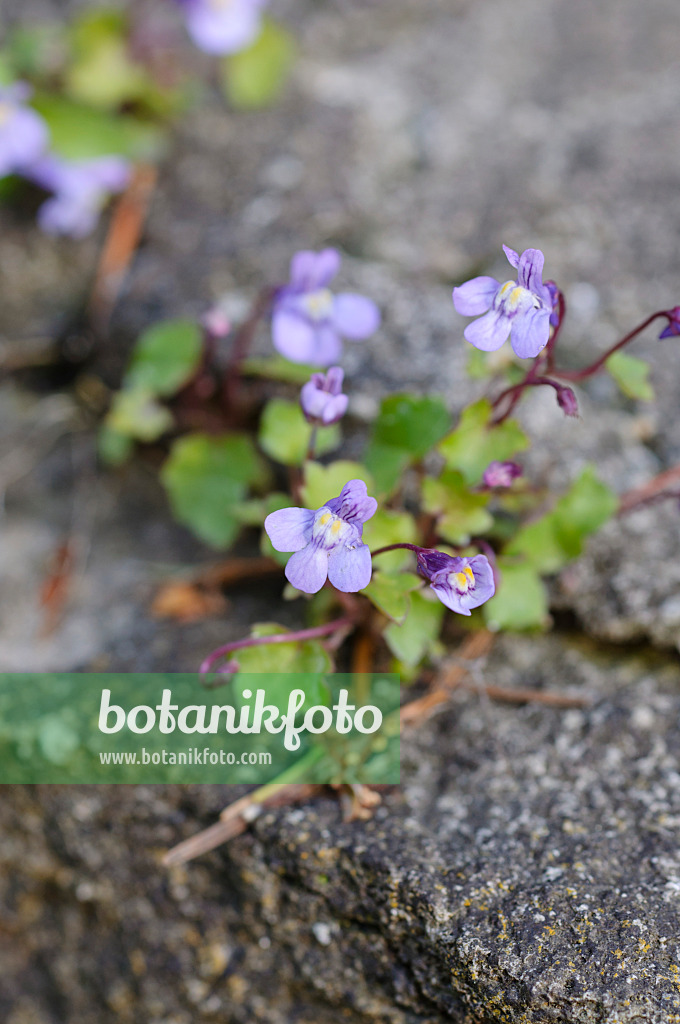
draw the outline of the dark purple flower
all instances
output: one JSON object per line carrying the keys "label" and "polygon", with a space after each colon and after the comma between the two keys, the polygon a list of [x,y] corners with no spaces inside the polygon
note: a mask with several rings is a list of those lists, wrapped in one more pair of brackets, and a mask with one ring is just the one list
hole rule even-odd
{"label": "dark purple flower", "polygon": [[232,54],[244,49],[256,39],[261,29],[261,12],[269,0],[176,0],[184,10],[187,29],[197,47],[210,54],[219,55]]}
{"label": "dark purple flower", "polygon": [[354,479],[347,483],[338,497],[328,501],[319,510],[288,508],[273,512],[265,520],[264,527],[276,551],[294,552],[287,564],[285,572],[287,578],[294,587],[306,593],[317,593],[328,578],[333,586],[344,592],[356,592],[366,587],[371,580],[372,568],[370,548],[362,541],[363,525],[377,510],[377,500],[368,496],[366,484],[362,480]]}
{"label": "dark purple flower", "polygon": [[558,404],[567,416],[577,418],[579,415],[579,408],[577,399],[574,391],[570,388],[565,386],[561,386],[556,389],[556,396]]}
{"label": "dark purple flower", "polygon": [[130,162],[117,155],[82,161],[68,161],[53,155],[48,155],[37,161],[24,172],[25,176],[45,189],[55,194],[40,207],[38,214],[39,224],[46,233],[82,238],[91,233],[96,226],[102,209],[111,194],[122,191],[130,179]]}
{"label": "dark purple flower", "polygon": [[30,95],[30,88],[25,83],[17,82],[12,85],[0,88],[0,178],[13,173],[20,173],[29,166],[45,152],[49,141],[49,131],[42,117],[34,110],[26,105],[26,101]]}
{"label": "dark purple flower", "polygon": [[327,285],[339,270],[340,255],[335,249],[326,249],[317,254],[310,251],[299,252],[292,258],[289,284],[279,290],[274,301],[272,324],[273,344],[280,353],[292,361],[327,366],[338,360],[342,349],[342,336],[355,341],[363,340],[379,328],[380,312],[372,300],[354,293],[332,294]]}
{"label": "dark purple flower", "polygon": [[495,594],[495,584],[492,568],[486,555],[476,555],[471,558],[451,556],[443,552],[430,549],[420,549],[417,554],[418,570],[430,583],[431,588],[446,607],[459,614],[470,615],[472,610],[489,600]]}
{"label": "dark purple flower", "polygon": [[453,301],[457,312],[468,317],[485,314],[465,328],[464,335],[469,342],[482,351],[494,351],[500,348],[510,335],[513,351],[521,358],[534,358],[548,343],[555,293],[541,281],[545,255],[538,249],[526,249],[521,256],[507,246],[502,246],[511,265],[518,270],[518,278],[501,284],[496,279],[484,276],[475,278],[453,289]]}
{"label": "dark purple flower", "polygon": [[349,401],[347,395],[342,393],[342,387],[344,372],[340,367],[330,367],[326,373],[314,373],[311,378],[301,389],[300,402],[304,415],[308,422],[318,425],[329,426],[338,422],[345,414]]}
{"label": "dark purple flower", "polygon": [[659,336],[659,339],[670,337],[680,336],[680,306],[676,306],[666,314],[669,320],[667,327],[662,332]]}
{"label": "dark purple flower", "polygon": [[482,480],[484,485],[489,488],[505,488],[510,487],[513,481],[517,478],[522,475],[523,471],[520,465],[511,461],[492,461],[487,467],[484,472]]}

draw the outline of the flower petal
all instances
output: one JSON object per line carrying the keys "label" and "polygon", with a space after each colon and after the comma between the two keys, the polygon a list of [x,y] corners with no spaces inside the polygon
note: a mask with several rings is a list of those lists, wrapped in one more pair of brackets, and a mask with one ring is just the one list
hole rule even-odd
{"label": "flower petal", "polygon": [[464,337],[477,348],[483,351],[495,351],[501,347],[509,336],[511,324],[510,320],[504,315],[492,310],[466,327],[464,331]]}
{"label": "flower petal", "polygon": [[503,244],[502,248],[507,258],[510,263],[514,268],[518,268],[520,260],[520,256],[516,251],[509,247]]}
{"label": "flower petal", "polygon": [[334,327],[327,323],[323,323],[316,326],[313,350],[308,361],[316,365],[325,366],[334,363],[340,358],[342,351],[342,341]]}
{"label": "flower petal", "polygon": [[512,322],[511,331],[511,343],[516,355],[522,358],[532,358],[538,355],[548,342],[550,330],[550,312],[546,309],[532,308],[522,315],[518,315]]}
{"label": "flower petal", "polygon": [[286,309],[282,309],[274,313],[272,320],[272,340],[275,348],[284,356],[294,362],[308,363],[318,361],[314,358],[315,350],[316,332],[309,322],[297,314]]}
{"label": "flower petal", "polygon": [[475,579],[475,587],[464,596],[468,609],[477,607],[493,597],[496,589],[492,567],[487,557],[483,555],[478,555],[471,558],[468,563],[473,572]]}
{"label": "flower petal", "polygon": [[500,283],[496,279],[486,276],[481,276],[470,280],[453,289],[453,301],[456,311],[460,314],[466,316],[476,316],[487,312],[491,307],[494,298],[500,287]]}
{"label": "flower petal", "polygon": [[195,44],[204,52],[217,55],[234,53],[245,48],[256,38],[260,25],[260,15],[258,6],[243,0],[229,5],[225,8],[198,0],[187,8],[186,19],[187,28]]}
{"label": "flower petal", "polygon": [[341,394],[334,396],[327,396],[327,402],[321,414],[322,422],[327,425],[335,423],[343,417],[347,409],[349,400],[346,395]]}
{"label": "flower petal", "polygon": [[328,562],[328,577],[332,585],[337,589],[343,592],[356,592],[368,586],[372,575],[372,563],[370,551],[367,545],[363,543],[353,549],[344,545],[331,551]]}
{"label": "flower petal", "polygon": [[328,572],[328,555],[326,551],[311,543],[293,554],[286,565],[285,574],[290,583],[299,590],[311,594],[318,592],[323,586],[327,578]]}
{"label": "flower petal", "polygon": [[291,507],[275,511],[267,516],[264,522],[264,527],[275,550],[285,552],[295,552],[300,550],[311,541],[313,523],[315,512],[307,509]]}
{"label": "flower petal", "polygon": [[374,333],[379,328],[381,317],[378,307],[370,298],[354,293],[341,293],[334,297],[332,318],[334,325],[339,332],[350,340],[362,340]]}
{"label": "flower petal", "polygon": [[330,394],[336,396],[340,394],[342,390],[342,386],[344,378],[344,372],[342,368],[338,366],[332,366],[327,370],[325,382],[326,388]]}
{"label": "flower petal", "polygon": [[317,290],[326,286],[339,270],[340,262],[340,256],[336,249],[328,248],[318,253],[307,250],[299,252],[292,258],[290,270],[290,283],[297,291],[308,292]]}
{"label": "flower petal", "polygon": [[339,496],[326,502],[326,506],[335,514],[339,515],[345,522],[352,523],[356,525],[362,524],[374,515],[377,509],[377,500],[367,495],[367,484],[361,479],[352,479],[344,486]]}
{"label": "flower petal", "polygon": [[535,249],[528,249],[524,251],[519,259],[518,274],[518,283],[523,287],[542,297],[544,289],[542,281],[542,275],[544,263],[544,255],[541,250]]}
{"label": "flower petal", "polygon": [[448,583],[436,584],[431,582],[430,586],[442,603],[451,610],[459,614],[470,615],[471,611],[463,605],[461,597]]}

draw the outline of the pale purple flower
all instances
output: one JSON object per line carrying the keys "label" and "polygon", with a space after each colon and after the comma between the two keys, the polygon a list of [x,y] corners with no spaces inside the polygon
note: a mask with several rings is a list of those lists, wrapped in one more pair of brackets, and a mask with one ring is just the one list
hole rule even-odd
{"label": "pale purple flower", "polygon": [[307,421],[318,426],[329,426],[338,422],[344,415],[347,409],[349,399],[342,391],[344,372],[340,367],[330,367],[326,373],[313,373],[311,379],[301,388],[300,403],[304,414]]}
{"label": "pale purple flower", "polygon": [[377,500],[368,496],[365,482],[359,479],[352,479],[344,486],[339,496],[328,501],[319,509],[288,508],[273,512],[265,520],[264,527],[276,551],[294,552],[286,565],[285,574],[290,583],[299,590],[310,594],[318,592],[328,578],[335,588],[344,592],[356,592],[366,587],[370,581],[372,573],[371,552],[362,540],[363,524],[374,515],[377,509]]}
{"label": "pale purple flower", "polygon": [[129,181],[131,170],[129,162],[120,156],[111,156],[82,161],[68,161],[51,154],[37,161],[25,171],[23,175],[55,195],[43,203],[38,212],[38,220],[41,227],[48,234],[67,235],[77,239],[85,237],[93,231],[98,221],[101,211],[111,194],[122,191]]}
{"label": "pale purple flower", "polygon": [[445,553],[431,549],[420,549],[417,553],[418,570],[430,583],[431,588],[446,607],[459,614],[470,615],[472,610],[489,600],[495,594],[495,585],[493,571],[489,561],[485,555],[476,555],[471,558],[451,556]]}
{"label": "pale purple flower", "polygon": [[262,11],[268,0],[176,0],[184,10],[187,29],[195,45],[206,53],[217,55],[224,55],[238,52],[249,46],[260,34]]}
{"label": "pale purple flower", "polygon": [[26,104],[31,91],[29,86],[21,82],[17,82],[9,86],[0,88],[0,178],[13,173],[20,173],[42,155],[48,146],[49,132],[46,124],[41,116]]}
{"label": "pale purple flower", "polygon": [[670,337],[680,336],[680,306],[676,306],[666,314],[668,317],[668,325],[659,336],[659,339],[664,339]]}
{"label": "pale purple flower", "polygon": [[523,474],[522,467],[517,463],[510,461],[501,462],[496,460],[491,462],[487,467],[483,474],[482,481],[485,487],[490,488],[505,488],[510,487],[513,481]]}
{"label": "pale purple flower", "polygon": [[482,351],[496,351],[510,337],[513,350],[521,358],[536,357],[548,342],[555,298],[557,291],[554,286],[549,287],[541,281],[545,255],[538,249],[527,249],[520,255],[509,247],[502,246],[510,263],[518,272],[517,280],[509,280],[502,284],[493,278],[484,276],[475,278],[453,289],[453,301],[457,312],[468,317],[485,314],[465,328],[464,335],[469,342]]}
{"label": "pale purple flower", "polygon": [[306,251],[298,252],[291,261],[289,284],[279,290],[274,300],[272,322],[273,345],[280,353],[292,361],[327,366],[337,361],[342,351],[342,337],[355,341],[361,341],[376,331],[380,322],[380,313],[374,302],[366,297],[352,293],[333,294],[327,286],[339,269],[340,257],[337,251],[329,248],[317,253]]}

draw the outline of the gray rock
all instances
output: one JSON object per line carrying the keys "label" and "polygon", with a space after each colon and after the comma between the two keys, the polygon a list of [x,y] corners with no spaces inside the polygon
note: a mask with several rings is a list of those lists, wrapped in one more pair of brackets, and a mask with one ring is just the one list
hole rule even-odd
{"label": "gray rock", "polygon": [[98,787],[9,789],[0,805],[4,861],[0,900],[17,940],[4,942],[0,1004],[9,1022],[73,1019],[83,1022],[309,1021],[404,1022],[535,1022],[539,1024],[667,1024],[679,1015],[680,921],[678,667],[660,658],[625,656],[548,638],[501,641],[479,679],[503,686],[534,686],[589,697],[590,707],[564,711],[533,703],[520,707],[488,702],[473,692],[459,692],[451,707],[403,740],[403,791],[389,794],[371,823],[342,824],[336,801],[323,798],[301,808],[263,815],[246,835],[201,860],[167,874],[158,862],[164,848],[212,821],[219,808],[234,796],[226,787]]}

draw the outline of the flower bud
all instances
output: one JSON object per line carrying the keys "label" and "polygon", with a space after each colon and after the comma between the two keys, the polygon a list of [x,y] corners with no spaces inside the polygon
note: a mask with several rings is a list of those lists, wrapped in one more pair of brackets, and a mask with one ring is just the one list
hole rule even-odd
{"label": "flower bud", "polygon": [[307,421],[318,426],[329,426],[338,422],[345,414],[348,404],[348,397],[341,392],[344,374],[340,367],[330,367],[326,373],[314,373],[309,381],[301,388],[300,401],[301,407]]}
{"label": "flower bud", "polygon": [[558,404],[567,416],[572,417],[579,417],[579,408],[577,399],[573,390],[568,387],[558,387],[556,395]]}

